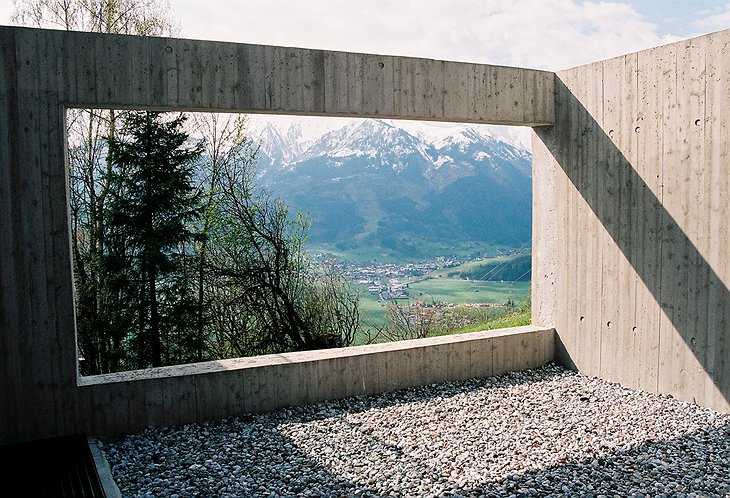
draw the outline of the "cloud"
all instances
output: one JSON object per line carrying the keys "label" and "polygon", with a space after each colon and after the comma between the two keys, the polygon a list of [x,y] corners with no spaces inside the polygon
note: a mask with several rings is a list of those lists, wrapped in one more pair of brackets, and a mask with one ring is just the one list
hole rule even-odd
{"label": "cloud", "polygon": [[202,3],[192,0],[179,0],[172,3],[182,23],[183,36],[244,42],[402,55],[541,68],[557,70],[653,46],[671,40],[658,36],[657,26],[644,20],[628,3],[573,0],[399,0],[371,0],[367,2],[312,0],[297,2],[286,0],[221,0]]}
{"label": "cloud", "polygon": [[11,17],[14,12],[14,6],[11,0],[0,0],[0,25],[11,25]]}
{"label": "cloud", "polygon": [[699,12],[700,18],[693,23],[693,26],[705,32],[726,29],[730,26],[730,2],[722,6],[717,7],[713,9],[704,10]]}

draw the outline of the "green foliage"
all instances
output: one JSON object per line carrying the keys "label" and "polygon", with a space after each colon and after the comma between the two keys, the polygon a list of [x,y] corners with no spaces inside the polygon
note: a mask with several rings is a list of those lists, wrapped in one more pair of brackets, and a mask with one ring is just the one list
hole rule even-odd
{"label": "green foliage", "polygon": [[524,301],[517,307],[511,310],[506,313],[493,316],[486,320],[471,324],[448,332],[450,334],[464,333],[522,326],[531,324],[531,298],[529,293]]}
{"label": "green foliage", "polygon": [[111,194],[107,208],[108,238],[112,243],[107,254],[107,273],[114,276],[112,289],[124,297],[119,303],[126,308],[127,319],[122,321],[127,329],[126,339],[130,345],[128,352],[137,368],[162,365],[186,360],[193,329],[188,324],[196,312],[190,276],[192,261],[190,246],[196,235],[191,229],[192,222],[199,217],[200,199],[192,184],[194,167],[202,152],[201,145],[187,146],[188,136],[182,129],[185,119],[182,115],[166,121],[163,114],[147,111],[130,113],[125,116],[122,135],[109,140],[109,152],[113,166],[111,181]]}
{"label": "green foliage", "polygon": [[214,301],[217,295],[226,295],[231,306],[235,307],[238,326],[246,332],[235,340],[248,344],[246,354],[259,354],[313,349],[351,344],[359,324],[358,301],[347,283],[329,269],[315,269],[304,248],[310,224],[302,215],[290,216],[287,206],[280,201],[271,198],[254,184],[254,165],[252,161],[219,161],[207,176],[217,178],[208,213],[206,232],[208,239],[206,266],[209,270],[207,278],[208,293]]}
{"label": "green foliage", "polygon": [[[73,211],[78,334],[82,374],[90,374],[232,357],[350,345],[360,325],[358,293],[330,266],[314,266],[304,249],[310,222],[300,215],[291,216],[287,206],[255,185],[256,150],[244,133],[244,119],[213,116],[197,117],[193,127],[204,139],[191,145],[185,117],[148,112],[130,112],[123,115],[121,130],[109,127],[107,169],[102,168],[103,154],[95,153],[95,171],[109,195],[105,203],[98,203],[84,180],[73,184],[72,196],[80,208]],[[103,206],[88,216],[85,206]],[[71,150],[80,157],[87,150],[80,146]]]}
{"label": "green foliage", "polygon": [[[433,329],[428,335],[441,335],[447,333],[457,333],[484,330],[488,323],[504,319],[504,327],[513,326],[507,317],[518,314],[516,309],[476,307],[463,305],[470,303],[491,303],[524,302],[529,299],[529,283],[518,282],[514,283],[458,280],[433,278],[409,283],[410,298],[428,303],[448,302],[454,305],[444,309],[443,317],[433,321]],[[379,342],[387,340],[384,334],[375,333],[389,324],[387,309],[378,299],[377,295],[366,292],[364,286],[360,295],[360,310],[363,326],[356,339],[357,345],[375,340]],[[515,319],[515,323],[521,326],[523,319]],[[529,305],[527,311],[527,323],[529,323]],[[522,310],[524,304],[518,309]]]}
{"label": "green foliage", "polygon": [[455,334],[507,328],[529,325],[531,322],[531,310],[519,310],[501,316],[497,316],[489,320],[473,324],[448,332],[450,334]]}

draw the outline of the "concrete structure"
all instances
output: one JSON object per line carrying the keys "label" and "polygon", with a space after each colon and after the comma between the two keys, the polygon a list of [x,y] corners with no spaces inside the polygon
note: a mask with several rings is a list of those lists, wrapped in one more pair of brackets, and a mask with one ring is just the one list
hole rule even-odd
{"label": "concrete structure", "polygon": [[[0,27],[0,280],[0,443],[85,431],[97,435],[120,434],[151,424],[168,425],[443,380],[532,367],[557,357],[585,372],[729,411],[728,312],[728,219],[727,121],[728,105],[728,31],[556,74],[532,70],[419,59],[247,45]],[[417,119],[535,126],[533,307],[536,326],[516,330],[368,347],[236,360],[88,378],[77,376],[66,179],[64,108],[72,106],[249,112]]]}
{"label": "concrete structure", "polygon": [[[492,353],[497,364],[519,369],[544,363],[552,358],[552,339],[536,332],[516,341],[520,348],[509,355],[503,345],[513,344],[511,332],[498,344],[477,335],[465,343],[455,339],[453,348],[438,342],[426,350],[417,342],[409,352],[401,346],[261,358],[164,369],[157,373],[144,372],[92,379],[77,378],[73,292],[67,202],[64,108],[73,106],[259,112],[365,117],[369,116],[535,125],[552,123],[554,74],[541,71],[417,59],[186,40],[91,34],[4,27],[0,29],[0,226],[4,227],[0,239],[0,442],[28,439],[78,432],[100,435],[118,434],[153,424],[168,425],[362,393],[492,372]],[[432,358],[437,350],[446,354],[439,362]]]}
{"label": "concrete structure", "polygon": [[730,250],[727,242],[730,232],[730,30],[563,71],[556,75],[556,127],[537,129],[533,143],[535,281],[534,322],[553,325],[560,335],[562,361],[585,373],[645,390],[664,394],[730,412]]}
{"label": "concrete structure", "polygon": [[81,378],[75,392],[76,404],[70,421],[76,428],[101,437],[118,435],[138,431],[149,425],[168,426],[191,422],[217,419],[247,413],[258,413],[289,406],[295,406],[446,381],[489,376],[543,365],[554,360],[555,336],[553,329],[528,327],[328,350],[260,356]]}

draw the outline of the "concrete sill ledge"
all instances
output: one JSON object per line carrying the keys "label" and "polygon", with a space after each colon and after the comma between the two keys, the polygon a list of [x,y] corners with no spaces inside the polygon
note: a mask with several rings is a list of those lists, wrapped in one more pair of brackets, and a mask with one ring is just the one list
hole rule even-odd
{"label": "concrete sill ledge", "polygon": [[[406,352],[430,347],[451,345],[466,352],[466,346],[472,343],[486,341],[514,345],[514,335],[526,340],[530,335],[541,336],[552,333],[553,329],[536,327],[530,325],[525,326],[427,338],[368,345],[300,352],[274,354],[204,362],[128,371],[108,374],[89,376],[79,376],[77,386],[83,386],[175,377],[227,372],[278,365],[297,364],[344,358],[358,357],[388,353]],[[533,342],[530,338],[529,343],[534,346]],[[515,349],[514,354],[520,352]]]}
{"label": "concrete sill ledge", "polygon": [[447,381],[490,376],[539,366],[554,360],[555,332],[552,328],[526,326],[520,327],[373,345],[242,358],[84,377],[78,379],[77,414],[88,421],[88,433],[104,438],[137,431],[149,426],[171,426],[251,413],[260,413],[276,409]]}

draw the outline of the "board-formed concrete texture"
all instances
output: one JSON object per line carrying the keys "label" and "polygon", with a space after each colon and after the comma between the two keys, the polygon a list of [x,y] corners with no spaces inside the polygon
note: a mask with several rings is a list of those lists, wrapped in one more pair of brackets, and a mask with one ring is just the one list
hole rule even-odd
{"label": "board-formed concrete texture", "polygon": [[556,73],[556,126],[537,130],[533,137],[535,270],[533,274],[535,323],[552,324],[559,333],[560,356],[581,372],[649,391],[662,393],[724,411],[730,411],[730,159],[730,31],[724,31]]}
{"label": "board-formed concrete texture", "polygon": [[[730,411],[728,267],[729,180],[727,156],[730,91],[728,84],[730,32],[718,33],[557,73],[419,59],[225,43],[0,27],[0,362],[0,443],[81,432],[99,435],[119,434],[150,425],[169,425],[399,387],[537,366],[556,357],[585,373]],[[377,346],[225,361],[90,378],[77,376],[67,197],[64,108],[81,106],[173,110],[230,111],[333,116],[378,117],[534,126],[533,326],[523,329]]]}
{"label": "board-formed concrete texture", "polygon": [[284,407],[296,406],[440,382],[490,376],[544,365],[554,360],[555,330],[527,327],[355,347],[260,356],[110,374],[81,378],[77,390],[80,420],[86,420],[85,430],[100,437],[111,437],[138,431],[149,425],[168,426],[197,421],[212,420],[247,413],[260,413]]}
{"label": "board-formed concrete texture", "polygon": [[166,377],[107,377],[103,383],[78,378],[67,196],[64,108],[73,107],[139,108],[190,111],[229,111],[360,117],[381,117],[499,124],[544,125],[554,122],[554,73],[524,69],[411,58],[213,42],[0,27],[0,318],[0,443],[81,432],[93,434],[119,434],[151,424],[169,425],[366,392],[445,380],[443,369],[455,376],[490,374],[493,363],[517,370],[552,360],[552,331],[531,331],[514,340],[512,332],[493,344],[494,338],[452,342],[461,346],[422,343],[412,349],[352,350],[335,357],[300,354],[269,365],[266,358],[207,364],[202,369],[180,367],[164,370]]}

